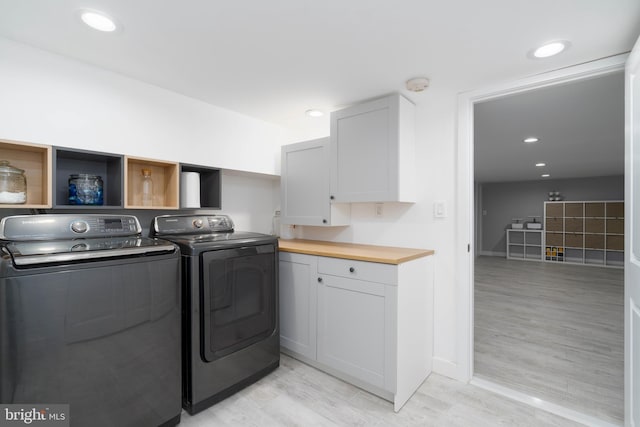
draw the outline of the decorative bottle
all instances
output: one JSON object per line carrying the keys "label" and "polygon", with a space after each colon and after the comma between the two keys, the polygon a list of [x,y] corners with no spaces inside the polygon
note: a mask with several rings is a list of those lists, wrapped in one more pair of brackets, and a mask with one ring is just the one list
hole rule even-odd
{"label": "decorative bottle", "polygon": [[281,211],[280,210],[276,210],[272,220],[272,226],[271,235],[277,236],[277,238],[280,234],[281,223],[280,219],[281,215]]}
{"label": "decorative bottle", "polygon": [[142,202],[142,206],[153,206],[153,182],[151,176],[151,171],[148,169],[142,169],[142,174],[143,176],[141,185],[142,187],[141,196]]}

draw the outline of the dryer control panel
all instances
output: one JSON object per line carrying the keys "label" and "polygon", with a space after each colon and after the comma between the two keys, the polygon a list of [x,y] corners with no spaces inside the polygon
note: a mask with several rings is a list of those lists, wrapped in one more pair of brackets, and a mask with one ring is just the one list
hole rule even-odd
{"label": "dryer control panel", "polygon": [[225,232],[232,232],[234,229],[234,224],[230,217],[226,215],[166,215],[156,217],[153,222],[153,233],[158,236],[166,235],[187,234],[207,234]]}

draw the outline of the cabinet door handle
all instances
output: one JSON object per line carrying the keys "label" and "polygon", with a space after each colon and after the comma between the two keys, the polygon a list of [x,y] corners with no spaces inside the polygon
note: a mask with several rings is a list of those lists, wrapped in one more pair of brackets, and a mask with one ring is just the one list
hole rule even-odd
{"label": "cabinet door handle", "polygon": [[354,273],[355,272],[355,268],[354,267],[350,267],[349,270],[350,273]]}
{"label": "cabinet door handle", "polygon": [[324,280],[320,277],[317,278],[318,283],[320,283]]}
{"label": "cabinet door handle", "polygon": [[334,200],[335,198],[332,194],[330,197],[330,200]]}
{"label": "cabinet door handle", "polygon": [[324,219],[321,221],[325,224],[328,222],[326,221],[328,220]]}

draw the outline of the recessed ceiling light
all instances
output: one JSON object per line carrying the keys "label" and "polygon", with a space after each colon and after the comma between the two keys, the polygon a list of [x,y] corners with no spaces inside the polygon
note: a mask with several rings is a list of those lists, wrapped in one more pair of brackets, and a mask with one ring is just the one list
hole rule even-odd
{"label": "recessed ceiling light", "polygon": [[535,166],[538,167],[542,167],[546,166],[546,163],[540,162],[541,163],[536,163]]}
{"label": "recessed ceiling light", "polygon": [[569,42],[565,41],[553,41],[545,44],[537,48],[530,53],[530,56],[537,58],[545,58],[553,56],[558,54],[563,51],[569,46]]}
{"label": "recessed ceiling light", "polygon": [[80,12],[80,17],[83,22],[90,27],[96,30],[104,32],[112,32],[117,31],[118,27],[113,19],[105,14],[101,12],[92,10],[84,10]]}
{"label": "recessed ceiling light", "polygon": [[523,140],[524,143],[534,143],[539,142],[539,138],[535,137],[528,137]]}
{"label": "recessed ceiling light", "polygon": [[319,117],[321,117],[325,114],[321,111],[316,109],[310,109],[306,111],[306,114],[307,116],[316,118]]}
{"label": "recessed ceiling light", "polygon": [[542,174],[541,177],[545,178],[550,177],[550,174]]}

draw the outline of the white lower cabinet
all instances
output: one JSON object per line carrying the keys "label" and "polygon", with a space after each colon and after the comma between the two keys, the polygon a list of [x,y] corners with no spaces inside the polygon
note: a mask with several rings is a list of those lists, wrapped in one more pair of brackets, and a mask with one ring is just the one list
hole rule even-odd
{"label": "white lower cabinet", "polygon": [[[383,284],[323,275],[318,288],[318,361],[375,386],[385,389],[385,372],[389,371],[385,366],[386,359],[385,350],[385,327],[393,307],[388,307],[385,295],[385,285]],[[388,300],[395,300],[392,295]]]}
{"label": "white lower cabinet", "polygon": [[316,359],[316,347],[317,271],[317,257],[300,254],[280,252],[279,257],[279,288],[280,302],[279,306],[280,320],[280,340],[281,346],[305,357],[311,359]]}
{"label": "white lower cabinet", "polygon": [[395,265],[280,252],[280,282],[281,344],[284,351],[289,354],[393,402],[396,412],[400,409],[431,372],[432,361],[433,311],[433,287],[429,256]]}

